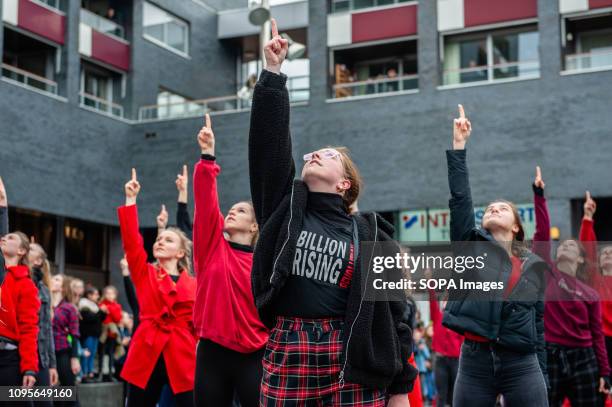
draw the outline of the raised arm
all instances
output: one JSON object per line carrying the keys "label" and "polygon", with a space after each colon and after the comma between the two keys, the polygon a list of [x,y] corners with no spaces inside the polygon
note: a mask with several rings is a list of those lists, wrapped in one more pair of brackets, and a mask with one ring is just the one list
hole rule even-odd
{"label": "raised arm", "polygon": [[120,260],[120,266],[123,277],[124,287],[128,303],[132,312],[136,316],[139,312],[139,306],[135,288],[130,276],[130,272],[128,264],[125,257]]}
{"label": "raised arm", "polygon": [[4,236],[4,235],[8,234],[9,225],[8,222],[8,201],[6,192],[1,176],[0,178],[0,237]]}
{"label": "raised arm", "polygon": [[275,20],[272,18],[272,38],[264,47],[266,65],[254,89],[249,136],[249,161],[250,183],[252,199],[258,224],[263,226],[270,215],[278,206],[283,198],[290,190],[295,173],[295,166],[292,156],[292,148],[289,125],[290,119],[289,95],[285,85],[287,77],[279,71],[288,51],[288,41],[282,38],[278,33]]}
{"label": "raised arm", "polygon": [[176,219],[177,227],[181,230],[192,240],[193,225],[188,210],[188,170],[187,165],[183,165],[182,174],[178,174],[175,182],[178,190],[177,208]]}
{"label": "raised arm", "polygon": [[164,204],[162,204],[161,207],[160,212],[156,218],[157,229],[158,235],[162,233],[162,232],[166,230],[168,222],[168,213]]}
{"label": "raised arm", "polygon": [[451,241],[460,241],[466,239],[471,230],[475,228],[474,212],[466,160],[466,154],[465,145],[471,133],[471,122],[466,118],[463,106],[459,104],[459,112],[460,118],[454,119],[453,144],[453,150],[446,151],[448,170],[448,178],[451,195],[451,199],[449,200],[450,216]]}
{"label": "raised arm", "polygon": [[585,198],[585,202],[583,207],[584,213],[579,234],[579,240],[582,242],[585,249],[588,262],[587,274],[588,278],[591,283],[597,283],[599,279],[597,249],[597,238],[594,227],[594,215],[596,211],[596,203],[592,198],[590,192],[586,190]]}
{"label": "raised arm", "polygon": [[201,272],[217,250],[219,246],[225,239],[223,235],[224,219],[219,207],[217,187],[217,177],[220,172],[220,168],[215,161],[215,140],[210,117],[207,113],[205,126],[201,129],[198,135],[198,142],[201,152],[201,159],[196,165],[194,171],[194,199],[195,205],[193,234],[194,260],[194,269],[197,274]]}
{"label": "raised arm", "polygon": [[536,168],[536,175],[532,187],[534,194],[534,202],[536,229],[533,238],[532,247],[532,251],[544,260],[552,267],[553,263],[551,255],[550,218],[545,197],[544,194],[545,184],[543,180],[541,170],[538,165]]}
{"label": "raised arm", "polygon": [[123,245],[124,250],[134,283],[137,285],[147,275],[147,254],[144,248],[144,242],[139,230],[138,212],[136,204],[137,197],[140,190],[140,185],[137,178],[136,170],[132,169],[132,179],[126,183],[125,187],[126,201],[125,206],[118,208],[118,214]]}

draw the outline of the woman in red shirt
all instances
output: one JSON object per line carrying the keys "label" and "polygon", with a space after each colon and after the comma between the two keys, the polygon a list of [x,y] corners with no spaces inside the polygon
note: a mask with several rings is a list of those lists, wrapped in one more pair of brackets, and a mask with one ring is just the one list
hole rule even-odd
{"label": "woman in red shirt", "polygon": [[198,133],[198,141],[201,151],[201,160],[195,165],[194,178],[195,212],[193,233],[194,241],[194,267],[197,279],[197,291],[194,312],[194,322],[199,339],[197,357],[195,404],[199,406],[230,406],[235,391],[242,407],[257,406],[262,372],[262,360],[264,348],[268,338],[268,331],[259,318],[253,297],[251,285],[251,270],[254,244],[258,234],[258,226],[252,204],[245,201],[234,204],[224,219],[219,206],[216,180],[221,168],[215,163],[214,137],[208,113],[205,127]]}
{"label": "woman in red shirt", "polygon": [[1,288],[0,299],[0,362],[0,386],[21,386],[30,387],[34,386],[39,367],[38,362],[38,314],[40,306],[37,289],[30,277],[30,272],[26,262],[29,246],[28,238],[22,232],[14,232],[3,236],[0,240],[0,248],[5,262],[6,274]]}
{"label": "woman in red shirt", "polygon": [[193,405],[196,339],[192,320],[196,283],[190,271],[191,243],[179,229],[169,228],[158,235],[153,247],[153,255],[157,261],[153,264],[147,263],[147,256],[139,230],[136,201],[140,188],[135,169],[132,169],[132,179],[125,184],[126,204],[118,209],[118,213],[124,249],[134,285],[138,294],[140,309],[140,325],[133,338],[121,377],[129,383],[128,387],[127,406],[155,406],[159,398],[163,385],[169,383],[178,407]]}

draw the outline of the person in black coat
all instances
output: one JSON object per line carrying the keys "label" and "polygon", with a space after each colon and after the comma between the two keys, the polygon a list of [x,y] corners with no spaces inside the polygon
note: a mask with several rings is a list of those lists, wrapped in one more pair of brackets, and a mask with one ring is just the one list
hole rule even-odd
{"label": "person in black coat", "polygon": [[454,121],[453,149],[447,151],[448,177],[451,194],[450,205],[450,227],[452,247],[455,255],[487,256],[483,269],[465,270],[461,276],[470,276],[484,283],[502,283],[502,288],[488,292],[476,290],[459,290],[450,292],[443,318],[443,325],[467,337],[462,347],[458,374],[454,390],[453,406],[487,407],[494,405],[499,394],[503,395],[506,407],[519,406],[542,407],[547,406],[547,374],[544,335],[544,300],[545,278],[550,269],[545,261],[527,250],[523,245],[524,233],[518,212],[513,203],[503,200],[494,201],[486,207],[482,221],[482,228],[476,228],[467,167],[465,145],[471,133],[471,124],[465,116],[463,107],[459,105],[460,117]]}
{"label": "person in black coat", "polygon": [[[408,362],[411,352],[412,332],[404,319],[406,301],[366,301],[361,279],[360,241],[390,241],[394,228],[375,213],[350,213],[349,207],[357,200],[361,183],[357,169],[345,148],[325,148],[306,155],[301,180],[294,180],[295,172],[289,127],[290,107],[285,75],[279,71],[287,53],[289,43],[278,34],[276,22],[272,20],[273,39],[265,45],[266,67],[254,89],[249,140],[249,159],[251,194],[261,234],[255,250],[252,272],[252,288],[256,305],[262,321],[272,329],[263,361],[264,373],[261,389],[261,405],[288,405],[297,400],[340,402],[352,397],[358,397],[371,405],[384,405],[387,396],[391,406],[408,406],[407,394],[412,388],[417,372]],[[301,366],[297,346],[313,354],[308,363]],[[321,271],[320,264],[337,264],[339,268],[328,274]],[[299,364],[307,377],[288,376],[281,372],[293,372]],[[318,254],[308,248],[307,240],[313,245],[314,239],[321,244]],[[306,261],[318,255],[321,263]]]}
{"label": "person in black coat", "polygon": [[82,365],[83,381],[88,382],[93,381],[96,375],[94,371],[94,363],[98,350],[99,342],[99,338],[102,332],[102,323],[106,316],[108,310],[103,306],[98,305],[100,294],[98,289],[92,286],[88,286],[85,291],[85,296],[79,300],[78,306],[81,318],[79,322],[80,337],[83,354],[81,363]]}
{"label": "person in black coat", "polygon": [[[1,176],[0,179],[0,238],[9,233],[8,232],[8,202],[5,188]],[[3,255],[0,251],[0,286],[3,283],[6,271],[5,264],[5,260]]]}

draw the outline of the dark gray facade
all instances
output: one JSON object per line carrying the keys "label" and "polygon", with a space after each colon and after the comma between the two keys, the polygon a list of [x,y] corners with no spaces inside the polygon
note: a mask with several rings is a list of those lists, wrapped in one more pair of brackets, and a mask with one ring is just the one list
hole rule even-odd
{"label": "dark gray facade", "polygon": [[[444,150],[451,146],[452,124],[458,102],[463,104],[475,128],[469,143],[469,161],[475,203],[482,204],[499,197],[529,203],[535,165],[543,168],[553,220],[565,235],[570,233],[570,199],[582,197],[586,188],[596,196],[612,196],[612,71],[561,76],[560,19],[557,0],[539,0],[540,79],[440,90],[439,36],[436,27],[436,1],[419,2],[419,34],[418,39],[419,93],[332,102],[328,98],[328,51],[326,45],[326,24],[327,10],[322,0],[309,1],[308,45],[310,62],[310,102],[292,109],[291,124],[296,157],[327,144],[349,146],[366,182],[359,208],[383,211],[447,206],[448,191]],[[141,224],[152,227],[161,202],[173,212],[176,192],[173,182],[183,163],[193,164],[198,158],[196,134],[203,121],[199,118],[130,123],[87,111],[78,106],[79,57],[74,39],[77,35],[78,2],[70,2],[68,39],[64,54],[67,100],[55,99],[0,81],[0,173],[6,182],[12,205],[109,224],[117,225],[115,209],[122,201],[122,189],[132,166],[137,167],[142,184],[141,205]],[[132,67],[127,81],[126,114],[134,118],[139,106],[155,103],[159,86],[199,99],[236,93],[236,51],[226,42],[217,40],[216,13],[192,1],[155,0],[156,4],[191,22],[190,59],[182,58],[142,38],[142,0],[135,1],[131,39]],[[249,112],[213,115],[218,161],[222,168],[219,184],[222,209],[249,196],[247,154]],[[217,2],[211,6],[221,8],[224,2]]]}

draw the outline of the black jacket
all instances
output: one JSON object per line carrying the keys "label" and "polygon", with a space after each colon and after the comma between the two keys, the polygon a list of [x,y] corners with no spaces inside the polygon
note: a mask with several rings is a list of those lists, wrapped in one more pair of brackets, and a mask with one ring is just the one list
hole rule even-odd
{"label": "black jacket", "polygon": [[[249,160],[251,191],[257,220],[260,226],[260,235],[254,254],[252,272],[252,287],[256,305],[261,319],[268,327],[272,327],[276,316],[274,301],[286,280],[294,258],[297,238],[301,228],[308,195],[308,188],[302,180],[294,180],[295,173],[289,128],[290,107],[285,75],[278,75],[264,70],[254,90],[249,141]],[[350,288],[344,326],[350,327],[354,323],[352,334],[345,330],[343,357],[345,362],[344,379],[348,382],[358,383],[373,388],[385,389],[391,394],[401,394],[411,391],[417,372],[408,362],[412,349],[412,332],[409,326],[402,318],[405,314],[406,303],[387,301],[362,301],[361,255],[356,262]],[[359,214],[355,216],[360,241],[385,240],[389,240],[394,228],[376,214]]]}
{"label": "black jacket", "polygon": [[[8,208],[6,207],[0,206],[0,237],[4,236],[4,235],[8,234]],[[6,271],[5,266],[5,261],[2,253],[0,251],[0,285],[3,283],[5,276]]]}
{"label": "black jacket", "polygon": [[192,240],[193,226],[191,218],[188,210],[188,206],[186,203],[178,202],[177,204],[176,223],[178,228],[185,233],[190,240]]}
{"label": "black jacket", "polygon": [[102,332],[102,324],[107,315],[105,312],[98,308],[97,312],[89,308],[82,308],[78,311],[80,311],[81,320],[79,322],[80,337],[84,344],[85,339],[89,337],[94,337],[98,338]]}
{"label": "black jacket", "polygon": [[55,347],[52,326],[52,308],[50,291],[44,283],[42,270],[38,268],[32,268],[32,277],[38,289],[39,297],[41,303],[39,313],[39,321],[38,348],[40,365],[41,369],[56,368],[56,362]]}
{"label": "black jacket", "polygon": [[139,305],[137,297],[135,288],[130,276],[124,276],[123,278],[125,291],[129,306],[133,314],[133,327],[132,332],[135,332],[137,327],[139,326]]}
{"label": "black jacket", "polygon": [[[536,353],[546,382],[548,382],[544,336],[544,303],[545,277],[549,270],[547,263],[535,254],[525,250],[520,257],[523,262],[521,277],[507,299],[503,299],[504,290],[493,290],[490,294],[490,301],[484,301],[481,292],[473,291],[464,291],[449,297],[449,301],[445,309],[443,320],[445,326],[461,334],[467,331],[487,338],[506,348],[521,353]],[[501,247],[487,231],[476,227],[466,162],[466,150],[452,150],[447,152],[448,174],[451,197],[449,203],[451,215],[450,225],[453,248],[461,247],[466,250],[478,251],[475,255],[480,255],[483,248],[487,249],[486,267],[483,271],[469,270],[464,273],[478,273],[482,280],[503,282],[507,286],[512,270],[512,263],[505,249]],[[473,242],[462,245],[457,242]]]}

